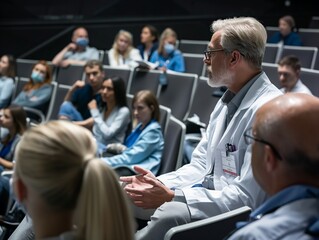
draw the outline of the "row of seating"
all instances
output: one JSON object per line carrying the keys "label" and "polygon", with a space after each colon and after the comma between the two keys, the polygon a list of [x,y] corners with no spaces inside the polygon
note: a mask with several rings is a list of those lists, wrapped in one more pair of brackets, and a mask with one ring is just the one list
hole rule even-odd
{"label": "row of seating", "polygon": [[[162,71],[156,70],[131,69],[111,67],[109,66],[103,66],[107,76],[120,76],[126,82],[127,93],[133,95],[137,92],[143,89],[149,89],[158,97],[159,103],[172,109],[172,114],[178,119],[182,121],[188,117],[188,111],[193,99],[195,89],[197,85],[198,75],[194,74],[180,73],[167,73],[168,85],[163,88],[159,81]],[[53,82],[71,87],[76,80],[80,80],[84,81],[83,66],[72,65],[66,68],[59,68],[52,66],[55,70],[55,77],[53,78]],[[31,70],[27,70],[24,68],[22,72],[21,63],[23,62],[18,61],[18,76],[21,81],[27,81],[28,78],[22,77],[30,74]],[[32,66],[29,59],[27,63]],[[28,64],[22,64],[24,67]]]}
{"label": "row of seating", "polygon": [[300,61],[303,68],[315,69],[319,70],[319,62],[318,49],[317,47],[297,46],[287,46],[279,44],[267,44],[264,58],[264,62],[272,63],[276,63],[283,57],[289,55],[294,55],[298,57]]}

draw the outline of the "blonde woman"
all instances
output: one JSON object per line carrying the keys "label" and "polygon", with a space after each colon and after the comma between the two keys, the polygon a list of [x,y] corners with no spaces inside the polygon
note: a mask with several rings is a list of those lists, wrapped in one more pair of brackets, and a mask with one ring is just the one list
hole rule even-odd
{"label": "blonde woman", "polygon": [[158,48],[152,55],[150,59],[150,62],[159,64],[158,65],[158,69],[163,70],[163,71],[170,70],[178,72],[185,72],[185,65],[184,58],[180,50],[179,51],[176,47],[177,38],[178,40],[177,34],[174,30],[170,28],[166,28],[162,33],[160,37],[159,47]]}
{"label": "blonde woman", "polygon": [[126,197],[113,170],[100,160],[95,158],[96,145],[89,130],[66,121],[56,120],[34,127],[25,133],[17,147],[16,158],[16,164],[13,183],[16,196],[19,202],[24,205],[32,219],[36,239],[87,239],[102,240],[110,239],[129,240],[133,239],[133,229],[132,220]]}
{"label": "blonde woman", "polygon": [[130,67],[134,67],[138,65],[135,62],[135,60],[142,60],[142,58],[139,52],[139,50],[133,47],[133,37],[131,33],[125,30],[120,30],[115,37],[115,39],[112,47],[109,51],[108,53],[110,66]]}

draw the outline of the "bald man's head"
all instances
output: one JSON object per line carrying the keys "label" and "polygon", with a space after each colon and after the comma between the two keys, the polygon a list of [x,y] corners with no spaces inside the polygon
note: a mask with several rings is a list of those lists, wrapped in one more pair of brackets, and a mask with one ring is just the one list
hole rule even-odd
{"label": "bald man's head", "polygon": [[264,105],[257,111],[254,129],[263,139],[271,143],[277,150],[281,156],[282,160],[286,162],[292,171],[296,170],[300,173],[315,175],[319,176],[319,98],[310,95],[299,93],[287,93],[289,94],[282,95],[270,101]]}

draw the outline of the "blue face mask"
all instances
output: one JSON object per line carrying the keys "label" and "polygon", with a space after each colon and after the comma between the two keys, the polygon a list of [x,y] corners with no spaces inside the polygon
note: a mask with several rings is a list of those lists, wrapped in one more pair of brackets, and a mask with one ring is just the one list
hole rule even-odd
{"label": "blue face mask", "polygon": [[44,75],[41,73],[34,71],[32,71],[31,78],[32,79],[34,83],[40,83],[44,81]]}
{"label": "blue face mask", "polygon": [[175,50],[175,46],[173,44],[165,43],[164,48],[165,52],[169,55]]}
{"label": "blue face mask", "polygon": [[89,40],[86,38],[85,38],[79,37],[81,38],[77,38],[75,43],[77,43],[75,44],[81,47],[87,47],[89,43]]}

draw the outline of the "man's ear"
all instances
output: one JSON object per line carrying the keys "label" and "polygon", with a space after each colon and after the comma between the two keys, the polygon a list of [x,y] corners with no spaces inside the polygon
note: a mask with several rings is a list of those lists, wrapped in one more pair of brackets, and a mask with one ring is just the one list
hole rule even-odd
{"label": "man's ear", "polygon": [[21,202],[27,198],[27,188],[23,181],[19,178],[18,178],[13,181],[13,183],[14,191],[18,201]]}
{"label": "man's ear", "polygon": [[232,52],[231,53],[231,62],[232,64],[236,64],[239,60],[241,56],[239,51],[235,50]]}
{"label": "man's ear", "polygon": [[272,148],[268,145],[264,145],[265,151],[264,150],[265,156],[264,155],[265,164],[267,172],[272,172],[277,169],[278,164],[278,160],[275,153]]}

